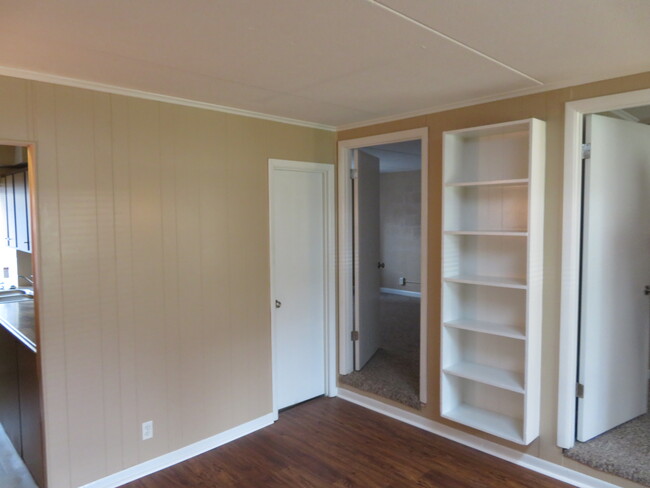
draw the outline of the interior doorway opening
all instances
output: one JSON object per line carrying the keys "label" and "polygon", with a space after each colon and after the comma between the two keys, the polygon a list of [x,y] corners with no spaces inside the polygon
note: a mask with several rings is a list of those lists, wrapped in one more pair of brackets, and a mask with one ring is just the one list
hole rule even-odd
{"label": "interior doorway opening", "polygon": [[426,400],[426,130],[418,130],[341,142],[339,160],[340,281],[339,285],[340,351],[339,383],[398,402],[418,410]]}
{"label": "interior doorway opening", "polygon": [[[574,350],[572,355],[578,387],[575,397],[559,404],[568,410],[573,403],[573,428],[570,432],[562,428],[562,411],[560,417],[559,444],[566,448],[565,455],[591,467],[650,486],[650,469],[647,465],[644,448],[650,435],[650,417],[648,413],[650,366],[650,293],[647,288],[650,283],[650,229],[647,224],[647,216],[650,212],[650,197],[647,190],[650,186],[650,105],[617,107],[611,104],[606,110],[586,110],[580,114],[582,151],[579,172],[580,193],[578,201],[577,225],[581,232],[573,264],[579,281],[572,288],[572,301],[565,300],[568,286],[565,281],[563,309],[565,315],[571,302],[577,309]],[[567,322],[563,326],[563,346],[568,345]],[[567,362],[562,362],[561,375],[566,373]],[[560,359],[568,361],[570,355],[565,352]]]}

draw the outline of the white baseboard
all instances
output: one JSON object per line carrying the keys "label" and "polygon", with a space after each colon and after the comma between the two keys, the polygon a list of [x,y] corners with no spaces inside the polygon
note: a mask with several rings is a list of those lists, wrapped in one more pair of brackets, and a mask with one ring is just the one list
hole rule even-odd
{"label": "white baseboard", "polygon": [[82,486],[79,488],[114,488],[156,472],[230,442],[272,424],[274,420],[273,412],[235,427],[224,432],[192,444],[177,450],[92,482]]}
{"label": "white baseboard", "polygon": [[421,297],[421,293],[419,292],[404,290],[389,288],[385,288],[383,287],[379,289],[383,293],[393,294],[398,295],[414,297]]}
{"label": "white baseboard", "polygon": [[455,429],[396,407],[375,400],[345,389],[339,386],[338,397],[413,426],[467,446],[539,473],[581,488],[618,488],[618,486],[570,469],[512,449]]}

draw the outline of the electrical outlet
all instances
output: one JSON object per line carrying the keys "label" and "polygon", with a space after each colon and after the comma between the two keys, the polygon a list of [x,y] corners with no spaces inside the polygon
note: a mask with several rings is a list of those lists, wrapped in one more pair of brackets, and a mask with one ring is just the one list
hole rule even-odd
{"label": "electrical outlet", "polygon": [[399,280],[399,285],[404,286],[406,285],[406,278],[404,277],[400,277]]}
{"label": "electrical outlet", "polygon": [[153,421],[147,421],[142,424],[142,440],[147,440],[153,438]]}

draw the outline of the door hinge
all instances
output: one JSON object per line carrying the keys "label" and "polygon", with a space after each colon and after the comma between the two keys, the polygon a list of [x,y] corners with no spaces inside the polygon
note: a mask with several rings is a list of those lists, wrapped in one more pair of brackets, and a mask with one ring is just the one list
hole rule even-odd
{"label": "door hinge", "polygon": [[576,386],[576,397],[581,399],[584,398],[584,386],[583,384],[577,383]]}
{"label": "door hinge", "polygon": [[351,340],[354,341],[358,341],[359,339],[359,332],[355,330],[351,332]]}
{"label": "door hinge", "polygon": [[591,143],[584,143],[586,144],[582,144],[582,159],[590,159],[591,155]]}
{"label": "door hinge", "polygon": [[358,175],[358,170],[355,168],[351,168],[350,171],[350,178],[353,180],[357,179]]}

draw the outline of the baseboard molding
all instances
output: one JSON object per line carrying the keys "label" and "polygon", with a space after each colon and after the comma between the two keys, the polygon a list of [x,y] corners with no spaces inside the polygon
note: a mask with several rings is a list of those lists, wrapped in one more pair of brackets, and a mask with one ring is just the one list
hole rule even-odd
{"label": "baseboard molding", "polygon": [[509,448],[458,430],[387,404],[345,389],[339,386],[338,397],[405,423],[491,455],[504,460],[558,480],[568,483],[581,488],[618,488],[618,486],[598,479],[573,470]]}
{"label": "baseboard molding", "polygon": [[224,432],[192,444],[177,450],[116,473],[82,486],[79,488],[116,488],[124,484],[146,476],[230,442],[270,425],[274,422],[273,412],[235,427]]}
{"label": "baseboard molding", "polygon": [[414,297],[421,297],[421,293],[412,291],[389,288],[385,288],[383,287],[379,289],[383,293],[393,294],[398,295]]}

